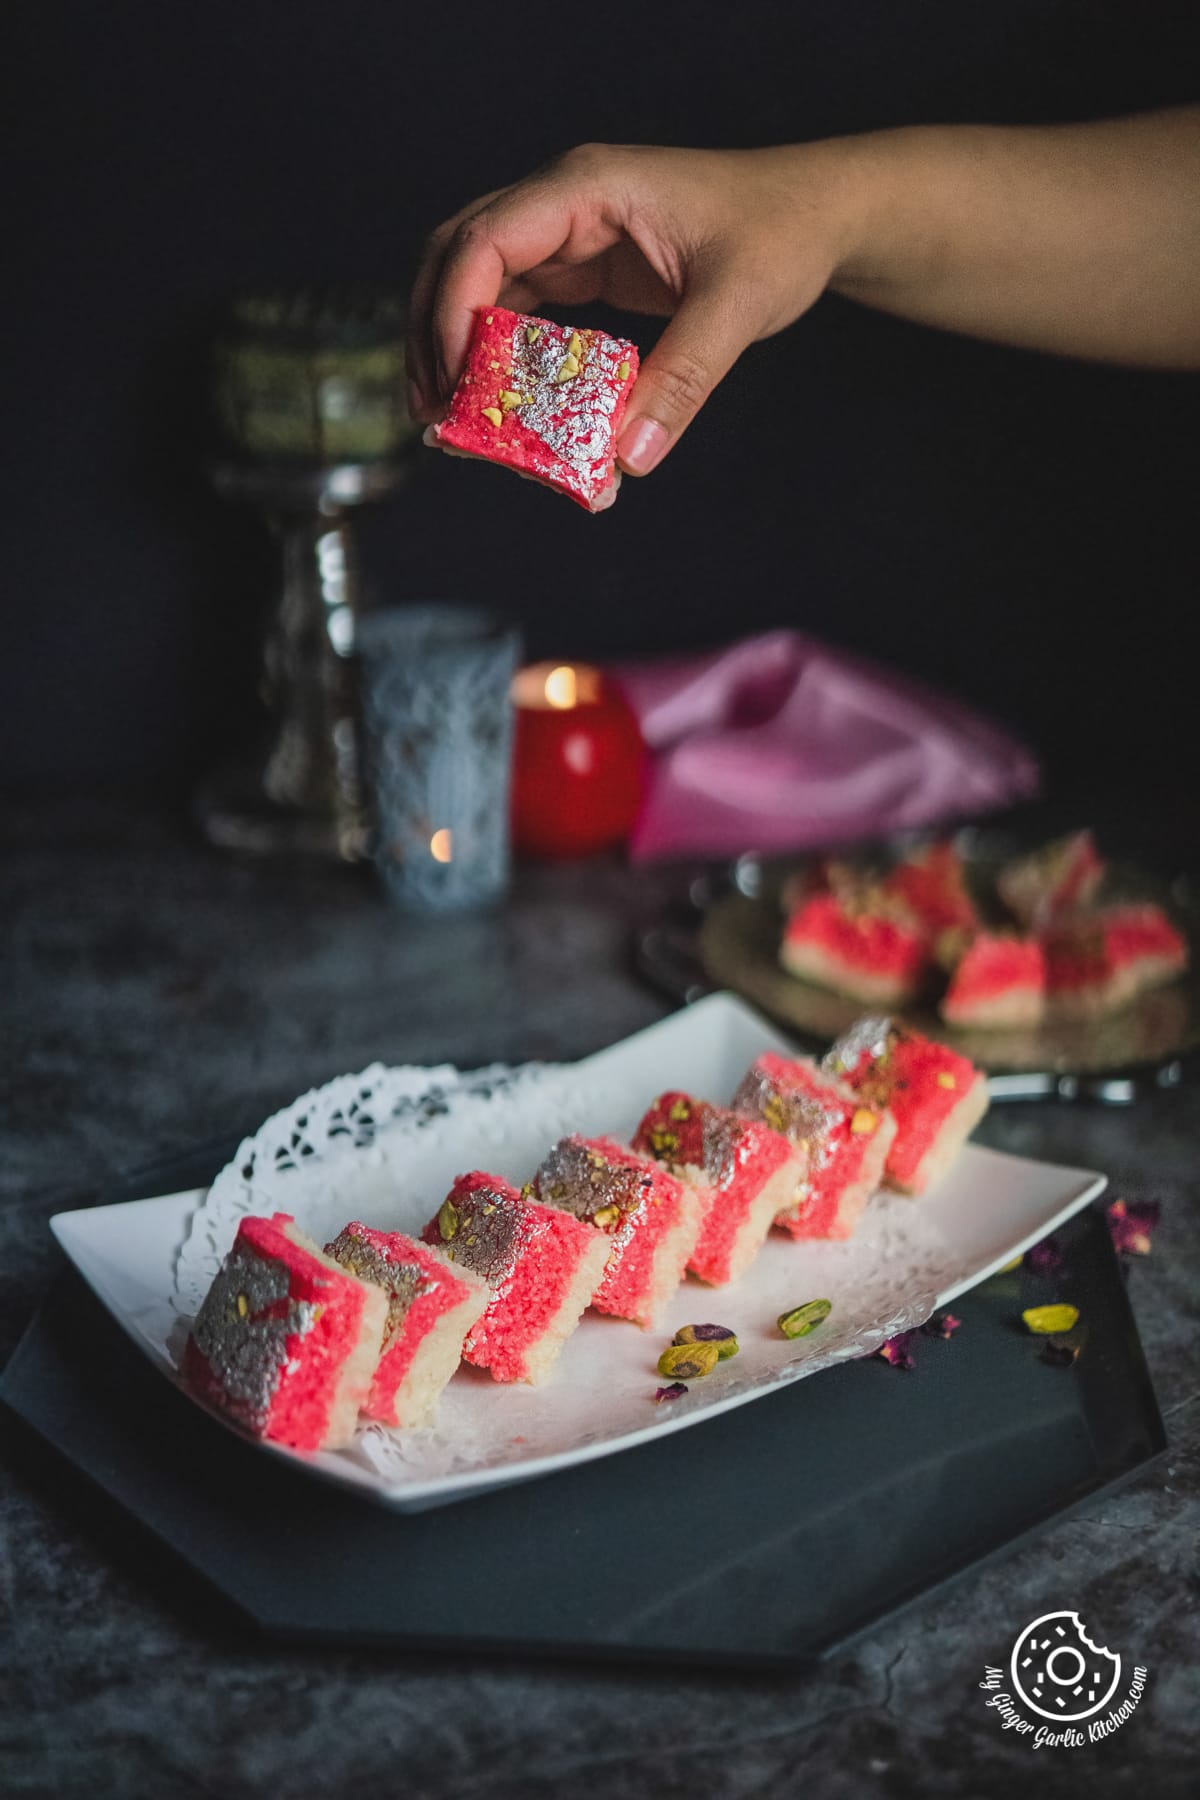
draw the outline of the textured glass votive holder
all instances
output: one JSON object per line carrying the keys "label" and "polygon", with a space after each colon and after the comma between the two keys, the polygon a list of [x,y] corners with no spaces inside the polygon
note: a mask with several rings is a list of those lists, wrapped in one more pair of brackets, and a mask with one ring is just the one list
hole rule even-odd
{"label": "textured glass votive holder", "polygon": [[510,690],[521,647],[518,630],[481,609],[430,602],[369,614],[360,624],[356,646],[361,660],[365,769],[373,813],[372,854],[391,900],[403,910],[424,914],[449,913],[485,907],[501,898],[507,887],[510,863],[510,790],[513,720]]}

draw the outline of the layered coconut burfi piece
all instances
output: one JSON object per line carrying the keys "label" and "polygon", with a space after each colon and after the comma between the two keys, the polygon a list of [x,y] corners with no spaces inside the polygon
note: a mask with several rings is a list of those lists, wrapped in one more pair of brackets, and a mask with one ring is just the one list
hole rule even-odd
{"label": "layered coconut burfi piece", "polygon": [[888,1185],[908,1194],[918,1194],[945,1172],[988,1107],[987,1078],[963,1056],[888,1019],[863,1019],[831,1048],[825,1065],[869,1107],[888,1110],[897,1127],[886,1156],[885,1179]]}
{"label": "layered coconut burfi piece", "polygon": [[427,1423],[443,1390],[460,1363],[464,1339],[492,1297],[485,1280],[451,1264],[439,1252],[403,1234],[378,1231],[353,1221],[326,1247],[326,1253],[348,1272],[379,1287],[388,1299],[381,1355],[361,1414],[388,1425],[409,1426]]}
{"label": "layered coconut burfi piece", "polygon": [[465,367],[443,421],[427,429],[424,442],[452,453],[497,463],[564,494],[591,512],[603,510],[614,501],[621,474],[616,466],[616,446],[629,395],[638,370],[637,346],[598,330],[576,329],[495,306],[477,312]]}
{"label": "layered coconut burfi piece", "polygon": [[491,1293],[488,1303],[463,1343],[463,1360],[489,1371],[495,1380],[537,1383],[546,1377],[602,1278],[609,1247],[608,1237],[576,1217],[527,1197],[501,1179],[477,1171],[459,1177],[441,1208],[422,1233],[423,1241],[438,1248],[453,1265],[483,1279]]}
{"label": "layered coconut burfi piece", "polygon": [[1112,907],[1076,920],[1063,921],[1044,934],[1048,1007],[1058,1017],[1092,1017],[1129,1002],[1138,993],[1172,979],[1188,966],[1188,943],[1159,906],[1143,903]]}
{"label": "layered coconut burfi piece", "polygon": [[1028,929],[1040,929],[1088,904],[1094,897],[1106,870],[1091,833],[1083,830],[1054,841],[1028,855],[1009,861],[1000,871],[995,882],[1001,900],[1017,920]]}
{"label": "layered coconut burfi piece", "polygon": [[558,1141],[539,1168],[532,1187],[537,1198],[552,1207],[559,1208],[604,1234],[608,1253],[603,1275],[591,1300],[597,1310],[631,1320],[649,1329],[678,1285],[693,1254],[707,1208],[707,1195],[676,1178],[652,1160],[636,1154],[612,1139],[571,1136]]}
{"label": "layered coconut burfi piece", "polygon": [[341,1267],[298,1229],[292,1216],[278,1212],[270,1218],[252,1217],[241,1220],[236,1239],[196,1318],[184,1352],[183,1373],[195,1392],[255,1435],[304,1450],[340,1449],[352,1441],[360,1408],[366,1403],[379,1358],[388,1311],[387,1297],[380,1288]]}
{"label": "layered coconut burfi piece", "polygon": [[776,1216],[792,1207],[807,1173],[807,1152],[759,1121],[679,1092],[661,1094],[643,1118],[633,1138],[633,1148],[663,1163],[674,1175],[700,1189],[707,1211],[687,1267],[703,1281],[717,1285],[734,1281],[754,1259]]}
{"label": "layered coconut burfi piece", "polygon": [[756,1059],[736,1091],[732,1104],[736,1111],[761,1120],[807,1155],[807,1173],[792,1204],[776,1216],[775,1223],[796,1238],[849,1238],[871,1194],[880,1184],[897,1125],[889,1112],[864,1103],[848,1086],[807,1059],[788,1059],[770,1051]]}
{"label": "layered coconut burfi piece", "polygon": [[956,1026],[1013,1027],[1036,1024],[1043,1016],[1046,1000],[1046,956],[1040,940],[1012,932],[980,932],[975,936],[956,963],[938,1010],[947,1022]]}
{"label": "layered coconut burfi piece", "polygon": [[976,930],[979,923],[978,912],[967,886],[964,859],[951,841],[942,840],[921,847],[897,862],[880,883],[884,894],[899,901],[935,945],[939,961],[948,961]]}
{"label": "layered coconut burfi piece", "polygon": [[929,935],[900,902],[877,889],[859,894],[833,891],[814,893],[803,899],[786,920],[779,960],[787,971],[867,1002],[893,1004],[907,1000],[917,992],[931,964]]}

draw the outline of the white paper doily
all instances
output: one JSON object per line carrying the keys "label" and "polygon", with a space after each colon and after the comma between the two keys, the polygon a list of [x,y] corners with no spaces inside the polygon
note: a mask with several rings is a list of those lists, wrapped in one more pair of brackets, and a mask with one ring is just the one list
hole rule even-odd
{"label": "white paper doily", "polygon": [[[219,1174],[193,1218],[175,1266],[175,1306],[189,1318],[196,1313],[245,1215],[290,1211],[306,1231],[322,1243],[331,1239],[352,1216],[390,1229],[418,1230],[437,1208],[444,1193],[430,1203],[440,1166],[467,1161],[504,1173],[512,1130],[542,1099],[549,1065],[494,1065],[464,1074],[454,1067],[387,1066],[376,1063],[360,1073],[341,1076],[299,1098],[266,1121]],[[546,1125],[557,1135],[570,1128],[552,1111]]]}

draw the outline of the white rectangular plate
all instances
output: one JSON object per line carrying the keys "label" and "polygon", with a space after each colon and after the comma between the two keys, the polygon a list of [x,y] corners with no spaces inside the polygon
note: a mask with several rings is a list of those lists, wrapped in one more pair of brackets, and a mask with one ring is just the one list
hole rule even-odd
{"label": "white rectangular plate", "polygon": [[[308,1455],[265,1444],[259,1448],[398,1510],[421,1510],[560,1469],[683,1429],[838,1361],[865,1354],[994,1272],[1104,1191],[1104,1176],[968,1146],[946,1178],[920,1200],[876,1194],[854,1238],[846,1243],[798,1242],[774,1233],[750,1269],[735,1285],[713,1289],[688,1278],[654,1333],[589,1313],[566,1346],[551,1378],[542,1387],[505,1386],[464,1365],[445,1391],[435,1426],[405,1433],[369,1426],[349,1451]],[[448,1099],[429,1117],[416,1117],[407,1102],[394,1119],[378,1118],[365,1145],[343,1130],[308,1157],[247,1159],[247,1146],[214,1188],[56,1215],[51,1224],[61,1246],[118,1323],[172,1381],[189,1314],[236,1232],[237,1210],[287,1210],[321,1242],[354,1216],[385,1229],[420,1230],[460,1171],[479,1166],[518,1182],[529,1177],[554,1137],[567,1130],[628,1136],[654,1095],[669,1085],[724,1102],[753,1058],[769,1047],[790,1052],[789,1041],[737,999],[718,994],[579,1064],[547,1068],[497,1091],[453,1087],[453,1072],[437,1072]],[[675,1401],[655,1404],[657,1356],[681,1324],[727,1325],[737,1333],[741,1352]],[[833,1302],[828,1320],[808,1338],[788,1342],[776,1330],[777,1315],[815,1297]],[[294,1119],[310,1132],[330,1091],[340,1100],[349,1083],[344,1077],[270,1121],[260,1139],[283,1119],[295,1143]],[[368,1071],[357,1091],[380,1098],[382,1071]]]}

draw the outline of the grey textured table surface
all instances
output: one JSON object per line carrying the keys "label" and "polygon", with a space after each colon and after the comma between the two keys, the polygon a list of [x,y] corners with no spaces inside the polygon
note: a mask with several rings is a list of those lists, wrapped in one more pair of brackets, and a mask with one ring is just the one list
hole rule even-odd
{"label": "grey textured table surface", "polygon": [[[278,1649],[255,1640],[138,1561],[139,1536],[93,1514],[88,1493],[5,1419],[2,1458],[0,1792],[44,1796],[342,1795],[679,1797],[995,1795],[1035,1779],[1043,1795],[1195,1793],[1200,1769],[1200,1376],[1196,1355],[1200,1220],[1196,1189],[1200,1088],[1188,1085],[1127,1110],[1029,1106],[994,1110],[980,1135],[995,1146],[1107,1169],[1114,1193],[1164,1203],[1153,1255],[1133,1268],[1130,1289],[1173,1447],[1164,1465],[912,1610],[812,1677],[778,1679],[458,1661]],[[2,873],[3,1157],[0,1161],[0,1360],[5,1359],[60,1264],[45,1221],[143,1165],[245,1129],[311,1084],[373,1060],[482,1062],[582,1055],[654,1020],[665,1004],[631,972],[629,932],[679,881],[606,864],[522,872],[509,907],[495,918],[418,926],[388,912],[364,876],[300,865],[249,866],[216,858],[156,814],[61,810],[10,815]],[[1074,1607],[1150,1677],[1143,1704],[1121,1731],[1095,1747],[1036,1751],[985,1709],[977,1684],[1032,1617]]]}

